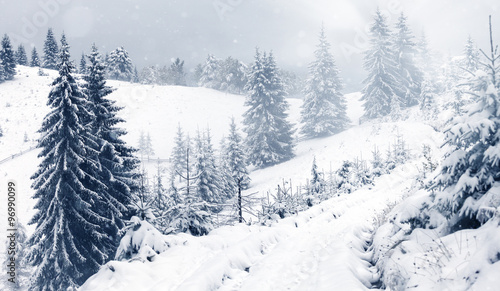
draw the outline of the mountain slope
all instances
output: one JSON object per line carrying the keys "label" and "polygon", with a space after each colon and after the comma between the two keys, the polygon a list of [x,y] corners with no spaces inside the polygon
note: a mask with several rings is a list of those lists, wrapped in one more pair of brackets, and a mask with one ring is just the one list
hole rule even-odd
{"label": "mountain slope", "polygon": [[[197,238],[183,234],[163,236],[171,248],[156,257],[154,262],[110,262],[88,281],[82,290],[199,290],[218,288],[222,290],[263,290],[282,289],[300,290],[365,289],[378,279],[377,273],[369,263],[370,253],[364,250],[369,247],[371,234],[390,207],[406,196],[419,170],[419,156],[423,144],[429,144],[437,157],[442,137],[430,127],[411,117],[408,121],[357,124],[362,112],[359,93],[347,94],[349,115],[354,125],[347,130],[331,137],[298,142],[295,158],[285,163],[264,169],[255,170],[251,173],[252,183],[247,193],[258,192],[261,197],[274,190],[284,180],[292,182],[294,187],[306,185],[314,156],[320,169],[326,171],[338,169],[343,161],[361,157],[369,160],[374,145],[383,153],[395,140],[397,135],[403,135],[412,159],[391,174],[378,178],[371,189],[366,187],[351,194],[333,198],[293,217],[274,222],[271,226],[243,225],[221,227],[205,237]],[[150,132],[157,158],[168,158],[179,121],[185,132],[192,134],[210,126],[215,145],[228,130],[229,119],[233,115],[239,122],[245,109],[243,96],[231,95],[208,89],[170,86],[149,86],[112,81],[109,84],[117,90],[110,96],[125,108],[119,113],[127,122],[122,126],[130,132],[124,139],[135,146],[141,131]],[[1,124],[5,134],[0,139],[0,158],[8,158],[22,150],[32,147],[42,120],[47,111],[46,102],[50,83],[56,72],[48,71],[49,77],[36,75],[37,70],[20,66],[15,80],[0,85],[0,97],[8,104]],[[0,163],[0,176],[18,181],[19,220],[25,225],[34,214],[30,176],[34,173],[39,162],[36,149]],[[301,100],[289,99],[291,106],[289,113],[291,122],[298,123]],[[156,161],[144,162],[152,173]],[[5,219],[5,210],[2,204],[0,219]],[[24,131],[30,139],[26,143],[23,139]],[[34,230],[28,227],[28,234]]]}
{"label": "mountain slope", "polygon": [[274,222],[271,226],[251,225],[242,225],[222,227],[203,237],[194,237],[184,234],[164,236],[169,246],[168,250],[155,257],[152,262],[121,262],[113,261],[102,267],[99,273],[88,280],[80,290],[215,290],[365,290],[378,280],[378,274],[368,261],[371,255],[369,252],[365,253],[371,233],[390,205],[398,202],[406,195],[417,172],[411,163],[395,170],[394,174],[381,177],[372,189],[364,188],[349,195],[333,198],[295,216]]}

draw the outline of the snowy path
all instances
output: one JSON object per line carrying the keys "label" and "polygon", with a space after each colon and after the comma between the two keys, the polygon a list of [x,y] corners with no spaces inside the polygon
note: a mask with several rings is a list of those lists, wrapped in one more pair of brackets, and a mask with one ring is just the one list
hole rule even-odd
{"label": "snowy path", "polygon": [[369,262],[370,254],[365,252],[374,223],[384,215],[390,205],[401,200],[411,185],[415,172],[413,165],[408,164],[398,168],[390,175],[380,177],[372,189],[364,188],[349,195],[334,198],[297,215],[274,223],[271,227],[238,225],[233,227],[223,227],[214,231],[210,235],[198,238],[183,234],[165,237],[171,247],[167,251],[156,257],[153,263],[136,261],[132,262],[120,262],[112,261],[102,268],[100,272],[88,280],[81,290],[91,290],[98,287],[107,290],[276,290],[365,290],[378,280],[378,276]]}
{"label": "snowy path", "polygon": [[[398,181],[389,181],[390,177],[386,176],[377,181],[378,185],[371,190],[366,188],[349,195],[330,200],[284,223],[297,223],[297,228],[289,228],[288,237],[280,242],[273,250],[250,268],[250,272],[235,287],[240,290],[362,290],[378,279],[376,274],[369,271],[370,263],[361,259],[366,242],[362,238],[364,232],[370,230],[377,216],[382,214],[386,208],[389,201],[398,201],[402,194],[406,193],[405,188],[410,187],[408,177],[403,177]],[[221,289],[234,290],[234,287]],[[387,196],[389,188],[391,193]]]}

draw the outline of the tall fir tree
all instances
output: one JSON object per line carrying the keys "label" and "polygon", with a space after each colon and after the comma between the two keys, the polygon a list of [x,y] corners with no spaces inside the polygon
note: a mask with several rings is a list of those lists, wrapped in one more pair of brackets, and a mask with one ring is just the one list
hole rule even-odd
{"label": "tall fir tree", "polygon": [[[196,236],[207,235],[213,228],[213,219],[210,212],[211,206],[201,198],[197,190],[196,181],[199,180],[200,173],[193,171],[193,156],[190,147],[191,142],[188,134],[186,139],[185,164],[182,172],[172,173],[171,179],[170,194],[173,204],[166,214],[167,216],[171,217],[169,224],[169,228],[166,233],[186,232]],[[175,175],[178,175],[184,183],[179,189],[175,185]]]}
{"label": "tall fir tree", "polygon": [[226,141],[224,148],[223,156],[225,161],[225,166],[230,174],[233,182],[234,183],[243,190],[249,189],[248,188],[251,180],[247,168],[247,156],[246,156],[242,138],[239,132],[234,118],[232,118],[231,121],[229,134]]}
{"label": "tall fir tree", "polygon": [[216,158],[211,141],[210,132],[208,131],[202,135],[198,132],[195,142],[195,146],[196,154],[194,164],[194,171],[199,174],[195,185],[197,194],[203,201],[207,202],[208,210],[212,212],[217,212],[221,210],[221,207],[217,204],[221,204],[225,199],[223,192],[223,184],[216,165]]}
{"label": "tall fir tree", "polygon": [[106,202],[112,204],[107,207],[96,210],[102,215],[113,221],[104,227],[108,235],[115,243],[119,243],[119,230],[125,226],[124,219],[128,218],[133,191],[137,188],[136,174],[139,161],[133,154],[137,151],[125,143],[121,137],[128,132],[115,126],[125,121],[116,115],[122,108],[116,105],[115,101],[109,100],[107,96],[114,90],[106,85],[105,74],[105,67],[96,46],[94,44],[88,57],[89,61],[87,73],[83,78],[85,82],[84,91],[89,101],[89,111],[94,115],[88,126],[92,134],[98,138],[99,160],[101,166],[100,175],[101,182],[106,186]]}
{"label": "tall fir tree", "polygon": [[314,195],[316,199],[322,200],[326,187],[326,180],[325,182],[323,173],[318,170],[318,167],[316,161],[316,157],[314,157],[312,166],[311,171],[311,178],[310,185],[312,194]]}
{"label": "tall fir tree", "polygon": [[394,35],[394,50],[397,62],[397,65],[399,73],[399,81],[402,92],[401,90],[402,105],[406,107],[417,105],[420,98],[421,88],[421,84],[423,80],[423,74],[416,62],[415,56],[417,53],[417,44],[415,43],[413,34],[407,24],[407,18],[402,12],[396,25],[396,31]]}
{"label": "tall fir tree", "polygon": [[6,33],[2,39],[1,43],[0,56],[0,64],[3,68],[3,78],[6,80],[12,80],[16,73],[16,60],[14,51],[13,51],[10,39]]}
{"label": "tall fir tree", "polygon": [[221,61],[211,54],[209,54],[203,67],[200,77],[199,82],[199,86],[218,90],[220,89],[221,81],[220,75],[221,69]]}
{"label": "tall fir tree", "polygon": [[246,88],[248,95],[244,105],[249,107],[244,114],[244,122],[245,126],[244,131],[247,133],[246,144],[248,151],[249,162],[258,167],[264,167],[276,164],[291,159],[294,155],[293,151],[294,145],[293,135],[294,131],[291,124],[287,121],[287,115],[286,111],[289,105],[285,99],[286,93],[283,88],[283,85],[277,71],[276,63],[272,54],[262,56],[256,49],[255,61],[252,67],[248,82]]}
{"label": "tall fir tree", "polygon": [[176,176],[184,173],[183,169],[184,169],[186,161],[186,153],[187,147],[185,137],[180,124],[178,124],[176,135],[174,139],[174,147],[170,157],[171,161],[172,169]]}
{"label": "tall fir tree", "polygon": [[161,165],[160,161],[158,158],[156,169],[157,171],[154,177],[153,187],[151,195],[152,199],[151,205],[153,214],[156,219],[153,223],[156,228],[160,230],[164,230],[168,225],[168,209],[173,205],[173,201],[167,194],[167,190],[164,185],[163,173],[165,169]]}
{"label": "tall fir tree", "polygon": [[375,118],[387,115],[391,112],[391,102],[395,102],[402,103],[398,95],[401,91],[398,80],[399,76],[391,40],[391,33],[388,27],[386,17],[377,9],[373,23],[370,29],[370,40],[371,48],[366,52],[364,64],[364,68],[368,72],[368,76],[364,81],[365,86],[362,92],[362,100],[365,101],[364,106],[365,111],[364,118]]}
{"label": "tall fir tree", "polygon": [[220,144],[220,153],[218,157],[217,166],[219,173],[220,178],[221,176],[221,185],[225,198],[229,199],[233,197],[238,190],[238,186],[236,181],[233,177],[230,169],[229,168],[229,160],[227,156],[227,149],[226,138],[222,137]]}
{"label": "tall fir tree", "polygon": [[109,54],[107,62],[109,78],[111,79],[125,81],[132,81],[134,77],[134,67],[127,51],[123,47],[119,47]]}
{"label": "tall fir tree", "polygon": [[498,190],[500,186],[500,128],[500,67],[498,61],[500,56],[497,51],[492,39],[491,16],[490,17],[490,52],[483,54],[488,61],[480,67],[473,78],[472,83],[474,103],[468,105],[466,115],[454,119],[446,131],[446,141],[450,147],[441,166],[440,174],[436,177],[433,189],[437,190],[434,199],[433,207],[439,210],[448,220],[450,231],[466,228],[475,228],[485,222],[496,214],[500,205],[500,195]]}
{"label": "tall fir tree", "polygon": [[88,160],[96,155],[93,144],[95,139],[82,124],[82,120],[92,119],[87,109],[88,104],[71,73],[73,69],[69,53],[69,48],[63,35],[61,45],[59,75],[52,84],[53,87],[47,100],[51,110],[44,119],[40,131],[42,135],[38,145],[42,149],[39,155],[42,159],[37,172],[31,177],[34,181],[32,186],[35,191],[33,198],[38,199],[35,208],[37,212],[29,224],[36,224],[36,229],[28,241],[29,249],[27,257],[32,266],[36,267],[31,279],[29,290],[65,290],[78,287],[91,275],[98,271],[99,267],[108,259],[106,253],[111,247],[111,242],[100,226],[108,220],[95,212],[96,201],[101,200],[100,194],[87,186],[90,181],[95,181],[94,173],[99,169],[98,161]]}
{"label": "tall fir tree", "polygon": [[28,66],[28,61],[26,52],[24,46],[21,44],[20,44],[17,49],[16,54],[16,61],[18,65]]}
{"label": "tall fir tree", "polygon": [[44,51],[43,62],[42,67],[48,69],[57,69],[59,53],[59,50],[56,39],[55,39],[52,28],[49,28],[47,34],[46,39],[44,43]]}
{"label": "tall fir tree", "polygon": [[330,52],[330,45],[327,40],[325,34],[323,26],[320,32],[319,43],[315,52],[315,61],[310,64],[309,69],[309,75],[304,92],[305,97],[301,112],[301,120],[303,124],[301,131],[305,136],[311,138],[323,136],[328,136],[339,132],[346,128],[349,120],[346,114],[346,100],[341,92],[343,85],[339,76],[339,71],[335,63],[333,56]]}
{"label": "tall fir tree", "polygon": [[30,66],[33,67],[40,67],[41,64],[40,61],[37,51],[35,47],[33,47],[33,49],[31,53],[31,59]]}

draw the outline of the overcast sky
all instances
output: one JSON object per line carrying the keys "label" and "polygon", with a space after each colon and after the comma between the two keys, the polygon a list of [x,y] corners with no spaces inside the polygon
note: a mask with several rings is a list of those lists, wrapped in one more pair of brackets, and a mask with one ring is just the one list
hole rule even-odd
{"label": "overcast sky", "polygon": [[303,74],[311,61],[321,23],[325,25],[328,37],[333,47],[333,52],[348,88],[359,89],[359,83],[364,77],[361,52],[366,48],[366,31],[377,5],[389,18],[392,25],[403,10],[415,35],[419,36],[425,31],[431,47],[444,53],[459,54],[469,33],[482,48],[488,45],[488,15],[492,14],[497,41],[500,41],[500,17],[498,0],[429,0],[409,1],[387,0],[383,1],[363,0],[142,0],[0,0],[0,33],[8,33],[16,46],[21,42],[28,47],[35,45],[40,54],[48,27],[52,27],[58,37],[64,31],[72,48],[73,59],[79,59],[82,51],[88,52],[93,41],[106,53],[119,46],[124,46],[139,69],[148,65],[170,63],[171,58],[178,57],[185,60],[188,69],[203,61],[209,52],[222,59],[230,55],[246,62],[252,62],[255,46],[265,50],[273,50],[281,67]]}

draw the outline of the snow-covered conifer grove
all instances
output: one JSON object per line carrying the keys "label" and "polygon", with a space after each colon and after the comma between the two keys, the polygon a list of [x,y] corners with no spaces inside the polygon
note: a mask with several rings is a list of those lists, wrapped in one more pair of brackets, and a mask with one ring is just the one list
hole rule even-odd
{"label": "snow-covered conifer grove", "polygon": [[[23,20],[22,33],[1,31],[0,57],[0,178],[7,192],[0,213],[6,235],[2,236],[0,290],[363,290],[497,290],[500,283],[500,85],[499,18],[493,5],[485,10],[484,4],[456,3],[457,8],[445,12],[441,6],[424,1],[416,3],[347,3],[297,0],[260,2],[216,1],[210,4],[217,22],[203,4],[170,3],[133,4],[123,1],[111,9],[98,9],[88,3],[38,3],[41,10]],[[0,24],[17,16],[7,0],[0,12]],[[149,31],[163,31],[153,38]],[[439,25],[431,21],[439,14]]]}

